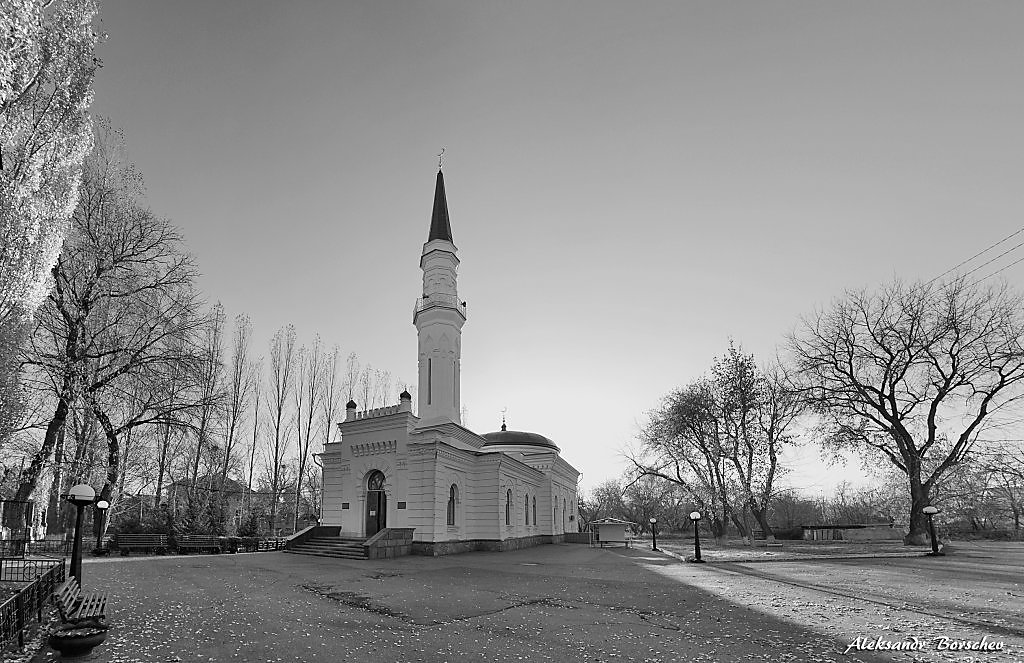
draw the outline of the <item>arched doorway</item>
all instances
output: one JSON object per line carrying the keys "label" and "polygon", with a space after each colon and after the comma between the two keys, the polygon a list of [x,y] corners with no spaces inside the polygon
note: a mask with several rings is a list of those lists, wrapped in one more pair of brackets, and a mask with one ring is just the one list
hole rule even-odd
{"label": "arched doorway", "polygon": [[386,495],[384,489],[385,475],[379,471],[374,471],[369,476],[367,482],[366,509],[366,537],[371,537],[386,527]]}

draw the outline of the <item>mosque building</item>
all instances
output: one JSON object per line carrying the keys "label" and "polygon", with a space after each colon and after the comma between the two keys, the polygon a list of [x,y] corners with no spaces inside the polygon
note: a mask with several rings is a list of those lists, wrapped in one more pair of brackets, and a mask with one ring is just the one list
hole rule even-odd
{"label": "mosque building", "polygon": [[462,425],[460,410],[461,335],[467,318],[466,305],[457,294],[457,250],[453,242],[442,171],[438,170],[429,236],[419,261],[423,274],[422,295],[416,302],[412,319],[418,333],[418,416],[412,413],[412,396],[404,390],[397,405],[361,412],[354,401],[348,402],[339,440],[326,446],[322,454],[324,495],[321,525],[340,529],[340,537],[365,539],[391,528],[412,534],[411,553],[439,555],[475,550],[509,550],[563,540],[565,532],[577,532],[577,470],[562,458],[556,443],[540,434],[507,430],[504,421],[499,431],[479,435]]}

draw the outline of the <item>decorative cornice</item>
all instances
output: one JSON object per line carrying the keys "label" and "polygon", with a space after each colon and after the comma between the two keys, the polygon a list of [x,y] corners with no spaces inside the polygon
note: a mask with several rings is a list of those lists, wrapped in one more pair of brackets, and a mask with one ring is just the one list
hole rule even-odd
{"label": "decorative cornice", "polygon": [[352,456],[357,456],[374,455],[392,453],[396,452],[397,448],[397,440],[386,440],[384,441],[377,441],[351,445]]}

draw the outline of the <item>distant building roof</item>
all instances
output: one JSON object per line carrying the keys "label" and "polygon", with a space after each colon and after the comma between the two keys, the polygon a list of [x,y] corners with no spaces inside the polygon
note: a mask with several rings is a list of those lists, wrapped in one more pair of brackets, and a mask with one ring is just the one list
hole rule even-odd
{"label": "distant building roof", "polygon": [[[222,486],[220,477],[206,475],[198,478],[195,485],[200,489],[204,489],[208,486],[228,492],[233,493],[244,493],[248,492],[248,488],[243,484],[230,478],[225,478]],[[184,488],[186,489],[192,485],[191,481],[179,480],[166,485],[164,490],[169,490],[177,488]]]}

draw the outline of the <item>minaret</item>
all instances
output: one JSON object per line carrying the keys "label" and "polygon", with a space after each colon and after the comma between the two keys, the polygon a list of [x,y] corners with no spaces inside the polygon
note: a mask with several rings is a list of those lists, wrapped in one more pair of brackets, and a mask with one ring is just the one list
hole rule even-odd
{"label": "minaret", "polygon": [[418,332],[418,364],[419,368],[418,413],[422,423],[450,422],[461,423],[460,412],[461,329],[466,320],[466,305],[457,296],[457,249],[453,243],[446,200],[443,175],[439,167],[437,176],[430,232],[423,249],[420,265],[423,272],[423,294],[416,304],[413,320]]}

